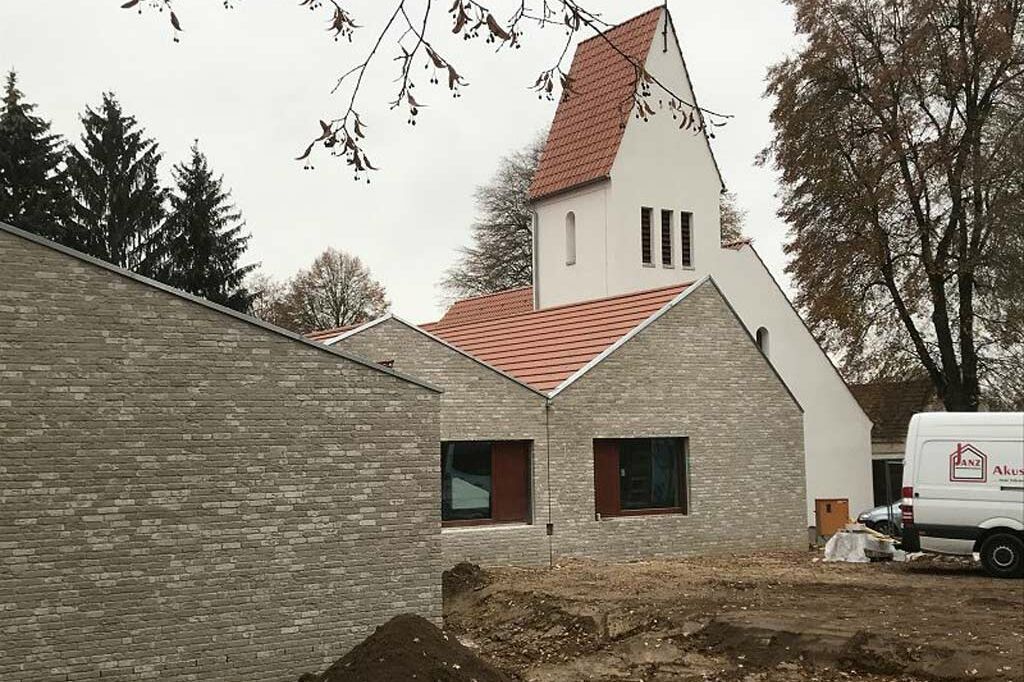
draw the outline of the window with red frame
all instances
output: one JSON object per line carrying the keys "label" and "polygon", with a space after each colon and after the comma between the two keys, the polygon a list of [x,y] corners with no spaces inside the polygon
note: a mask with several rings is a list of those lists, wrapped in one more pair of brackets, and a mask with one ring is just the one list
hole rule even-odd
{"label": "window with red frame", "polygon": [[601,517],[662,513],[688,514],[688,477],[687,442],[685,438],[634,438],[630,439],[599,439],[594,441],[595,501],[596,511]]}
{"label": "window with red frame", "polygon": [[498,523],[528,522],[530,507],[530,478],[529,473],[530,441],[454,441],[441,444],[442,496],[442,525],[472,525]]}

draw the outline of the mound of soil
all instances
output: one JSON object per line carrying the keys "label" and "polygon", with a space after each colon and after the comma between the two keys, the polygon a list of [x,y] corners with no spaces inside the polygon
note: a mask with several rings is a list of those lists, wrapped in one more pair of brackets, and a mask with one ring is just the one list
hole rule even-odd
{"label": "mound of soil", "polygon": [[426,682],[512,682],[512,678],[487,663],[457,641],[423,618],[415,615],[400,615],[377,628],[374,633],[319,675],[306,674],[298,682],[379,682],[387,680],[414,680]]}
{"label": "mound of soil", "polygon": [[443,572],[442,578],[443,592],[446,599],[472,590],[479,589],[487,584],[486,575],[479,565],[466,562],[462,562]]}

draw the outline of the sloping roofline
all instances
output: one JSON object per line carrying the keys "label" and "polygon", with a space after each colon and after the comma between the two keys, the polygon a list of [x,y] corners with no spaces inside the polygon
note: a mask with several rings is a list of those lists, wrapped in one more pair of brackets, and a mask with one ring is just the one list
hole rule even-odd
{"label": "sloping roofline", "polygon": [[803,413],[803,407],[781,375],[767,357],[747,328],[728,299],[719,287],[711,275],[706,275],[684,288],[682,292],[645,320],[639,324],[568,378],[551,392],[550,397],[552,399],[580,379],[626,343],[682,302],[693,292],[708,284],[713,287],[724,302],[744,333],[762,356],[770,369],[798,409]]}
{"label": "sloping roofline", "polygon": [[[621,21],[605,30],[597,30],[597,34],[579,42],[576,46],[574,56],[585,45],[595,40],[606,39],[607,33],[651,13],[661,10],[664,18],[666,32],[671,34],[676,50],[679,55],[684,74],[693,96],[693,105],[701,112],[695,85],[689,71],[685,55],[682,49],[672,15],[666,3],[649,9]],[[539,204],[562,195],[599,183],[609,181],[615,162],[621,150],[621,143],[628,125],[634,122],[628,114],[632,112],[631,108],[625,117],[619,133],[612,162],[604,174],[535,195],[531,188],[528,198],[528,204]],[[723,193],[728,190],[721,169],[711,143],[708,130],[705,125],[701,132],[711,159]],[[642,60],[645,66],[657,36],[654,35]],[[545,150],[551,138],[550,132],[545,143]],[[620,53],[616,58],[625,59]],[[552,124],[558,113],[557,109]]]}
{"label": "sloping roofline", "polygon": [[0,221],[0,230],[38,245],[155,289],[254,326],[354,363],[377,372],[382,373],[437,393],[444,393],[441,389],[414,377],[393,370],[365,359],[310,340],[298,334],[201,298],[96,258],[68,247]]}
{"label": "sloping roofline", "polygon": [[772,372],[801,413],[805,412],[802,405],[777,370],[758,345],[755,339],[744,324],[734,308],[711,275],[706,275],[691,284],[687,285],[683,291],[617,340],[566,379],[549,393],[543,392],[412,323],[390,313],[330,339],[323,341],[324,344],[332,344],[370,329],[388,320],[393,320],[419,333],[545,399],[550,403],[562,392],[578,381],[612,354],[687,298],[691,292],[706,284],[711,285],[722,299],[750,342],[759,352]]}
{"label": "sloping roofline", "polygon": [[419,326],[391,313],[389,313],[367,323],[321,342],[326,345],[333,344],[371,329],[384,322],[392,320],[416,332],[499,375],[541,397],[548,398],[547,394],[520,380],[437,336]]}
{"label": "sloping roofline", "polygon": [[833,371],[843,384],[852,400],[857,406],[869,424],[874,424],[857,399],[850,386],[828,354],[821,345],[801,315],[773,275],[753,245],[752,240],[740,241],[728,248],[737,252],[742,252],[746,249],[750,250],[784,299],[793,313],[798,319],[828,362]]}

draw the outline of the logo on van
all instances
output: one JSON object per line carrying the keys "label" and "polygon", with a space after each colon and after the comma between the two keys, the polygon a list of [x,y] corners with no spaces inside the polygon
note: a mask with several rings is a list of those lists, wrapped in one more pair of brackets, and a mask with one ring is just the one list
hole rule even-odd
{"label": "logo on van", "polygon": [[950,481],[957,482],[979,482],[983,483],[987,481],[987,455],[970,444],[958,443],[956,449],[950,456]]}

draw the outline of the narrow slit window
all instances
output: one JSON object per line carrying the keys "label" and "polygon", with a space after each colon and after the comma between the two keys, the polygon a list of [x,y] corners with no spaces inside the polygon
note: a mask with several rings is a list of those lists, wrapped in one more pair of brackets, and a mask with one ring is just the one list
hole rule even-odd
{"label": "narrow slit window", "polygon": [[669,210],[661,210],[661,258],[663,267],[673,267],[673,251],[672,224],[673,212]]}
{"label": "narrow slit window", "polygon": [[683,267],[692,267],[693,263],[693,253],[692,214],[688,212],[684,212],[680,214],[681,222],[681,257],[680,262]]}
{"label": "narrow slit window", "polygon": [[572,265],[576,263],[576,220],[575,213],[571,211],[566,215],[565,232],[565,251],[566,249],[565,261],[566,265]]}
{"label": "narrow slit window", "polygon": [[645,207],[641,208],[641,239],[642,261],[643,265],[653,265],[652,242],[652,217],[653,209]]}

